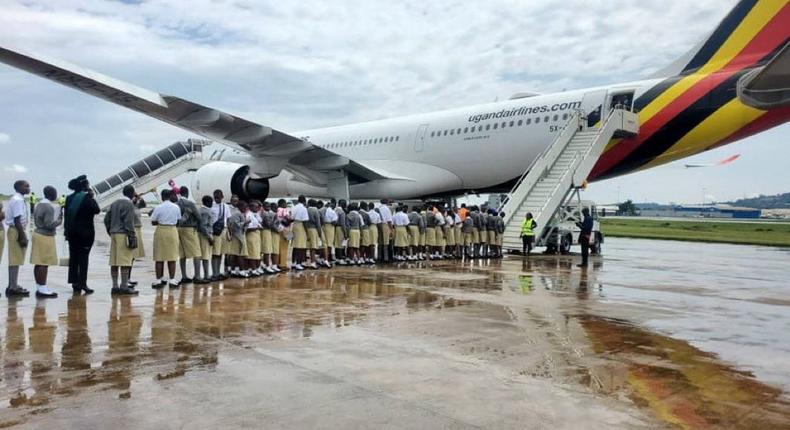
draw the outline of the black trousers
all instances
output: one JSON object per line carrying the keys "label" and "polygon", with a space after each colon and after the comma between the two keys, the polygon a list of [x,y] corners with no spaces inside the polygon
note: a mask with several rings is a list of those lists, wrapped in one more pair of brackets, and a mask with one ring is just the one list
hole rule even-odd
{"label": "black trousers", "polygon": [[68,282],[74,286],[87,286],[87,282],[89,257],[93,242],[69,241],[69,259]]}
{"label": "black trousers", "polygon": [[588,260],[590,244],[590,235],[580,235],[579,240],[581,247],[582,260],[581,265],[588,265]]}
{"label": "black trousers", "polygon": [[523,249],[522,253],[527,254],[531,253],[532,246],[534,239],[534,235],[523,235],[522,238],[522,249]]}

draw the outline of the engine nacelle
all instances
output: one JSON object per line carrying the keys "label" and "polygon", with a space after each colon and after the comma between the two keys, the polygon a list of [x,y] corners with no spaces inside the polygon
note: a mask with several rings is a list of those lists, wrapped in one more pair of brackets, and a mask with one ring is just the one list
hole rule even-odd
{"label": "engine nacelle", "polygon": [[212,196],[214,191],[218,189],[223,191],[227,200],[234,194],[245,200],[257,199],[264,200],[268,197],[270,191],[269,180],[251,175],[249,166],[225,161],[214,161],[203,166],[197,170],[193,181],[194,197],[197,202],[204,195]]}

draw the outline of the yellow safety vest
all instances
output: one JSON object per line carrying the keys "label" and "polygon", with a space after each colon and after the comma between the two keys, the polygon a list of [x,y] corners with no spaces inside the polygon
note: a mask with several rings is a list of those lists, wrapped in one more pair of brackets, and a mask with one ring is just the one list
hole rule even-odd
{"label": "yellow safety vest", "polygon": [[532,219],[526,219],[526,217],[522,223],[521,231],[521,235],[528,236],[534,236],[534,232],[532,227],[534,220]]}

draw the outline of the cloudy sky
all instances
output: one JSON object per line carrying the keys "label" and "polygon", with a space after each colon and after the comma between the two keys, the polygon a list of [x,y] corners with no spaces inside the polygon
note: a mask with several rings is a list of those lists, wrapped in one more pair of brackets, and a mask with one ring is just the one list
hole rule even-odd
{"label": "cloudy sky", "polygon": [[[103,0],[0,0],[0,45],[19,47],[62,59],[156,91],[177,95],[288,131],[430,111],[504,99],[519,91],[551,92],[643,78],[679,56],[710,31],[728,11],[736,0],[668,0],[663,2],[559,0],[465,2],[455,1],[324,1],[274,2],[246,0],[190,0],[113,1]],[[46,184],[61,184],[79,172],[100,179],[165,145],[191,136],[176,128],[0,64],[0,185],[7,194],[14,178],[29,177],[37,190]],[[722,200],[758,194],[790,191],[788,125],[758,136],[684,161],[711,162],[739,152],[743,156],[729,167],[687,170],[677,163],[591,185],[587,196],[605,202],[631,198],[637,201],[698,202],[706,198]]]}

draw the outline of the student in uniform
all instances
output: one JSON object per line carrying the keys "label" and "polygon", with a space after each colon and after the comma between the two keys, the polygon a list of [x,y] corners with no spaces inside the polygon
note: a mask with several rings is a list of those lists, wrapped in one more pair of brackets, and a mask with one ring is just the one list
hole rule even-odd
{"label": "student in uniform", "polygon": [[421,207],[414,205],[408,215],[409,223],[408,227],[409,239],[409,254],[407,258],[410,261],[414,261],[418,260],[420,240],[420,224],[421,218],[419,212]]}
{"label": "student in uniform", "polygon": [[369,248],[369,254],[373,265],[381,256],[377,254],[377,250],[380,239],[382,222],[380,212],[375,208],[373,203],[371,202],[368,206],[367,214],[371,224],[370,227],[370,238],[371,242]]}
{"label": "student in uniform", "polygon": [[348,243],[347,247],[349,264],[354,265],[358,265],[362,264],[359,250],[361,239],[361,232],[363,220],[358,210],[358,207],[354,202],[348,206],[349,213],[346,217],[346,222],[348,233]]}
{"label": "student in uniform", "polygon": [[57,228],[62,222],[62,214],[59,207],[56,208],[53,202],[57,197],[57,191],[53,186],[48,186],[43,189],[44,198],[37,203],[33,213],[33,218],[35,229],[32,235],[31,257],[30,261],[34,266],[34,275],[37,286],[36,297],[47,298],[54,298],[58,295],[47,287],[48,266],[55,266],[59,264],[56,248],[55,237]]}
{"label": "student in uniform", "polygon": [[231,276],[231,272],[235,259],[233,256],[229,256],[229,251],[231,244],[230,242],[231,234],[229,230],[228,223],[231,216],[238,212],[237,206],[239,199],[237,195],[233,194],[230,199],[229,204],[225,209],[229,209],[226,221],[226,231],[223,237],[223,241],[222,252],[225,257],[224,260],[224,278],[226,279]]}
{"label": "student in uniform", "polygon": [[137,246],[133,251],[133,260],[129,275],[130,277],[127,283],[131,288],[135,288],[138,284],[138,282],[131,280],[131,272],[133,268],[134,261],[145,257],[144,242],[142,232],[142,215],[141,210],[145,208],[147,205],[145,201],[141,195],[135,194],[132,200],[134,208],[134,225],[135,235],[137,242]]}
{"label": "student in uniform", "polygon": [[316,200],[310,199],[308,202],[307,213],[308,211],[308,220],[305,224],[312,263],[308,266],[313,269],[318,269],[319,265],[324,267],[331,268],[331,264],[325,259],[324,249],[322,235],[323,230],[321,217]]}
{"label": "student in uniform", "polygon": [[454,231],[455,247],[454,254],[458,260],[463,257],[463,247],[464,245],[462,231],[463,220],[459,216],[457,208],[452,209],[452,214],[454,221]]}
{"label": "student in uniform", "polygon": [[445,251],[449,258],[453,259],[457,257],[456,251],[455,222],[455,215],[451,209],[447,209],[445,213],[445,217],[446,225],[445,233],[447,242]]}
{"label": "student in uniform", "polygon": [[489,249],[488,256],[492,258],[498,256],[499,252],[498,250],[496,233],[497,229],[496,225],[497,213],[495,209],[489,209],[487,218],[488,242]]}
{"label": "student in uniform", "polygon": [[[371,238],[371,224],[368,212],[367,213],[368,206],[366,202],[359,202],[359,213],[362,218],[361,237],[360,251],[363,264],[371,264],[370,251],[370,247],[372,243]],[[377,230],[374,234],[378,234]]]}
{"label": "student in uniform", "polygon": [[435,232],[435,244],[432,251],[432,255],[434,260],[440,260],[444,258],[443,255],[445,241],[444,234],[444,227],[446,222],[443,215],[442,216],[442,211],[435,207],[436,210],[432,217],[435,219],[435,224],[434,228]]}
{"label": "student in uniform", "polygon": [[395,251],[395,261],[406,261],[406,250],[409,245],[408,226],[410,222],[408,216],[405,211],[408,209],[398,205],[395,215],[393,217],[393,223],[395,227],[395,239],[394,243]]}
{"label": "student in uniform", "polygon": [[393,216],[389,205],[390,201],[385,198],[380,200],[379,212],[382,219],[381,228],[382,226],[380,245],[380,250],[379,255],[381,256],[381,260],[386,263],[390,262],[391,257],[389,252],[389,248],[392,236],[392,230]]}
{"label": "student in uniform", "polygon": [[201,253],[198,233],[197,228],[200,223],[200,218],[198,209],[194,202],[189,199],[189,190],[185,185],[179,188],[180,197],[174,202],[179,206],[182,216],[178,224],[178,231],[180,248],[179,249],[180,257],[179,262],[182,278],[180,282],[182,284],[193,282],[193,279],[188,276],[186,266],[186,259],[193,259],[193,269],[194,277],[198,277],[200,270],[201,260]]}
{"label": "student in uniform", "polygon": [[[161,194],[162,203],[156,206],[151,214],[151,222],[156,228],[154,235],[153,256],[157,281],[152,284],[152,288],[159,289],[168,286],[172,288],[178,288],[179,284],[175,279],[176,263],[179,259],[179,238],[177,225],[181,217],[181,210],[173,201],[173,192],[169,189],[162,189]],[[169,281],[164,278],[164,266],[166,262],[168,267]]]}
{"label": "student in uniform", "polygon": [[6,219],[4,221],[7,232],[7,242],[9,258],[8,264],[9,282],[5,292],[8,297],[15,296],[29,296],[29,291],[19,286],[18,281],[19,268],[24,264],[25,256],[28,245],[28,239],[26,234],[26,230],[29,218],[26,204],[24,196],[30,193],[30,186],[28,182],[23,180],[19,180],[14,183],[14,189],[15,193],[7,203]]}
{"label": "student in uniform", "polygon": [[[117,295],[134,295],[139,294],[128,283],[136,248],[139,240],[136,235],[134,226],[135,208],[132,200],[135,195],[134,186],[126,185],[122,191],[124,197],[118,199],[111,204],[104,217],[104,224],[107,232],[111,239],[109,264],[111,268],[112,289],[110,294]],[[119,282],[119,270],[120,272],[120,285]]]}
{"label": "student in uniform", "polygon": [[473,234],[474,230],[474,221],[473,217],[471,213],[469,213],[463,222],[462,230],[463,240],[463,250],[465,257],[469,259],[473,258],[474,254],[474,238]]}
{"label": "student in uniform", "polygon": [[252,277],[260,276],[264,273],[260,270],[261,246],[261,237],[260,232],[262,225],[262,221],[259,215],[260,206],[258,200],[252,200],[249,205],[246,212],[244,213],[247,223],[247,227],[245,232],[245,236],[247,251],[245,262],[245,267],[247,272]]}
{"label": "student in uniform", "polygon": [[194,284],[206,284],[212,281],[209,272],[209,268],[213,255],[213,246],[214,239],[212,223],[212,208],[214,202],[212,196],[204,195],[201,200],[202,205],[199,210],[200,224],[199,222],[198,230],[201,254],[202,269],[203,269],[202,278],[196,270]]}
{"label": "student in uniform", "polygon": [[273,241],[272,228],[275,221],[276,215],[271,209],[270,204],[264,201],[261,206],[261,210],[260,214],[261,220],[261,228],[260,232],[261,240],[261,252],[262,256],[261,269],[265,274],[273,274],[278,272],[274,268],[274,264],[272,256]]}
{"label": "student in uniform", "polygon": [[0,202],[0,263],[2,263],[3,253],[4,255],[5,235],[5,214],[2,202]]}
{"label": "student in uniform", "polygon": [[503,258],[503,246],[505,227],[504,219],[505,213],[501,210],[498,215],[496,223],[497,231],[497,244],[499,252],[498,258]]}
{"label": "student in uniform", "polygon": [[306,264],[306,259],[308,244],[307,233],[305,223],[309,221],[309,214],[306,206],[306,199],[304,195],[300,195],[297,200],[297,204],[293,207],[292,213],[293,219],[292,231],[293,235],[292,244],[292,257],[293,263],[292,268],[299,271],[304,270],[303,264]]}
{"label": "student in uniform", "polygon": [[289,240],[288,237],[291,233],[293,218],[285,199],[279,199],[277,203],[276,216],[276,223],[278,231],[277,242],[279,244],[277,248],[279,257],[278,262],[279,267],[285,268],[289,268],[288,259]]}
{"label": "student in uniform", "polygon": [[346,214],[347,205],[346,200],[342,199],[332,208],[336,211],[337,219],[335,229],[335,239],[334,246],[337,260],[337,264],[343,266],[349,263],[344,243],[348,237],[348,232]]}
{"label": "student in uniform", "polygon": [[488,258],[488,210],[486,207],[482,207],[479,213],[478,217],[480,224],[479,223],[480,237],[480,254],[479,254],[481,258]]}
{"label": "student in uniform", "polygon": [[426,237],[425,246],[428,259],[432,260],[435,259],[435,250],[437,245],[436,230],[436,218],[434,214],[434,206],[430,205],[427,208],[425,216],[426,216]]}
{"label": "student in uniform", "polygon": [[330,263],[336,262],[335,236],[338,218],[338,216],[334,208],[336,206],[334,197],[324,206],[319,209],[321,216],[324,240],[324,247],[326,258]]}
{"label": "student in uniform", "polygon": [[229,231],[228,246],[226,256],[230,257],[229,261],[232,267],[231,276],[241,278],[249,278],[251,274],[244,268],[248,253],[246,237],[246,232],[249,221],[246,215],[247,211],[247,203],[240,199],[236,204],[236,209],[228,221],[228,233]]}
{"label": "student in uniform", "polygon": [[426,206],[421,208],[420,215],[421,218],[420,223],[420,252],[418,256],[418,260],[424,260],[428,257],[429,251],[427,248],[428,215],[427,211],[428,207]]}
{"label": "student in uniform", "polygon": [[68,281],[72,286],[74,293],[92,294],[93,290],[87,286],[87,278],[89,267],[89,257],[95,238],[94,219],[101,211],[93,196],[93,192],[85,175],[81,175],[69,181],[68,188],[74,192],[67,196],[64,217],[64,231],[65,237],[68,242],[69,254],[69,260]]}
{"label": "student in uniform", "polygon": [[229,205],[223,202],[224,198],[224,193],[218,189],[213,191],[213,203],[210,210],[211,214],[212,250],[211,264],[212,268],[212,275],[209,281],[215,281],[227,279],[226,275],[221,272],[221,265],[223,258],[223,251],[225,239],[227,236],[227,222],[230,217],[231,213]]}

